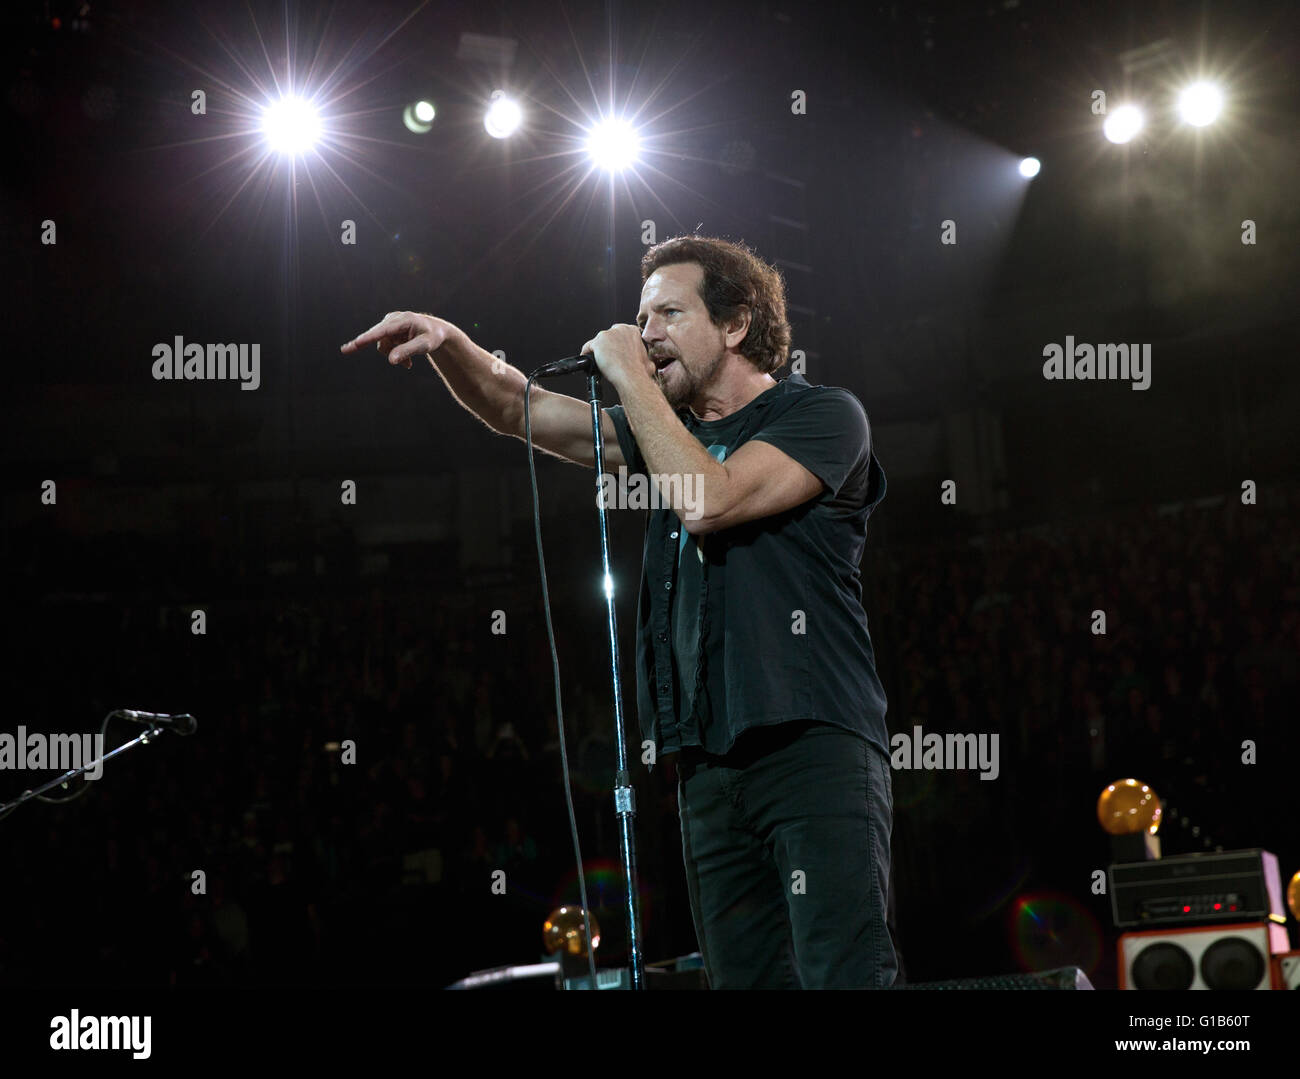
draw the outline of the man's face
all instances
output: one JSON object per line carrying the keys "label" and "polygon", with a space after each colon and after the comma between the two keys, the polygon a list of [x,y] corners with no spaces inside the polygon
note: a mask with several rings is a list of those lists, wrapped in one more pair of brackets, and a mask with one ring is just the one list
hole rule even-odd
{"label": "man's face", "polygon": [[656,380],[670,405],[676,410],[699,398],[701,390],[708,388],[719,370],[725,355],[725,333],[711,322],[699,290],[705,272],[698,263],[683,263],[660,267],[644,283],[637,322],[649,353],[657,365]]}

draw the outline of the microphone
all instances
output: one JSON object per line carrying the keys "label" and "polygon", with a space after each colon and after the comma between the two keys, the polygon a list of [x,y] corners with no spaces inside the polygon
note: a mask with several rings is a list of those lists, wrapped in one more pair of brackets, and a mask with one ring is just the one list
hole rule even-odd
{"label": "microphone", "polygon": [[152,726],[156,726],[171,730],[178,735],[186,736],[194,733],[197,726],[195,718],[189,714],[164,714],[126,709],[118,709],[113,715],[135,722]]}
{"label": "microphone", "polygon": [[533,372],[532,378],[545,378],[576,373],[593,373],[597,370],[593,354],[583,354],[562,359],[544,365]]}

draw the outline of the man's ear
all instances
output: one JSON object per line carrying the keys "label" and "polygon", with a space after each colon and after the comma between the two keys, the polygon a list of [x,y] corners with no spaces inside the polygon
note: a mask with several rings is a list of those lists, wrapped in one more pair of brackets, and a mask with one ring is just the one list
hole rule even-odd
{"label": "man's ear", "polygon": [[745,331],[735,344],[738,345],[745,340],[749,328],[752,324],[752,309],[746,304],[732,320],[727,327],[728,337],[732,333],[741,330]]}

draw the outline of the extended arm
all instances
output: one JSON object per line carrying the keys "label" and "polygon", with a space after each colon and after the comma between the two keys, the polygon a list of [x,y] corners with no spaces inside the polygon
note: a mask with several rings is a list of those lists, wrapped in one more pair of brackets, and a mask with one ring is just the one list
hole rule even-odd
{"label": "extended arm", "polygon": [[[340,348],[349,354],[372,342],[392,365],[411,367],[413,358],[424,354],[448,388],[455,400],[498,433],[524,438],[523,400],[526,375],[474,343],[464,331],[444,319],[410,312],[396,312]],[[556,456],[590,467],[594,465],[589,405],[577,398],[547,391],[534,384],[531,403],[533,443]],[[617,468],[625,463],[613,424],[607,414],[602,414],[603,451],[607,468]]]}

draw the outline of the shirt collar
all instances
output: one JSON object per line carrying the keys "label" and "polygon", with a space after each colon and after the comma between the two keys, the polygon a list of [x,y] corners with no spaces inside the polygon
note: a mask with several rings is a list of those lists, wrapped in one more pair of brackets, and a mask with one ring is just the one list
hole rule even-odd
{"label": "shirt collar", "polygon": [[[802,374],[793,371],[788,377],[777,381],[774,386],[770,387],[744,406],[738,412],[753,408],[754,413],[763,411],[778,398],[791,392],[811,388]],[[695,418],[689,407],[684,407],[677,413],[684,423],[696,425],[705,422],[716,423],[724,421],[701,421]],[[734,413],[723,419],[729,419],[738,413]]]}

